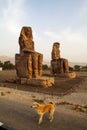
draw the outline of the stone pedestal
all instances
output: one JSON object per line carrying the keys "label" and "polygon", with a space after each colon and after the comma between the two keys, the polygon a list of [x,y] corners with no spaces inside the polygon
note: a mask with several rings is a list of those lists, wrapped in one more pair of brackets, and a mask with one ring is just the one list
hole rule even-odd
{"label": "stone pedestal", "polygon": [[70,72],[66,73],[61,73],[53,75],[53,76],[57,77],[66,78],[72,78],[70,79],[75,78],[76,78],[76,73],[74,72]]}
{"label": "stone pedestal", "polygon": [[54,78],[50,77],[52,78],[48,77],[41,77],[39,78],[29,78],[31,79],[23,78],[19,78],[17,79],[19,83],[20,81],[21,84],[25,84],[35,86],[40,86],[45,88],[52,87],[54,84]]}

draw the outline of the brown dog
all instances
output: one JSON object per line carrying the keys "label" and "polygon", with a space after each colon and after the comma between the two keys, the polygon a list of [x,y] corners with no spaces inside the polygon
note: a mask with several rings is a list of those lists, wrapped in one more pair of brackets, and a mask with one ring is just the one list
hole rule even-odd
{"label": "brown dog", "polygon": [[52,122],[54,114],[55,109],[54,104],[55,103],[51,102],[50,103],[46,105],[42,105],[37,102],[34,102],[32,106],[30,107],[34,108],[35,108],[35,109],[39,115],[40,115],[38,124],[41,124],[43,119],[43,116],[46,112],[50,112],[49,118],[50,120],[50,122]]}

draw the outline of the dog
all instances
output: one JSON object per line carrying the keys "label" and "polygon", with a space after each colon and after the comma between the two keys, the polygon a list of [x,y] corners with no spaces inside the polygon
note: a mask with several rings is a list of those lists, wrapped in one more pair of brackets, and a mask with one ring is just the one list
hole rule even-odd
{"label": "dog", "polygon": [[52,122],[54,117],[55,107],[53,102],[48,103],[50,104],[44,105],[43,105],[37,102],[34,102],[32,106],[31,107],[35,109],[39,115],[39,119],[38,124],[41,124],[43,120],[43,115],[48,112],[49,112],[49,118],[50,122]]}

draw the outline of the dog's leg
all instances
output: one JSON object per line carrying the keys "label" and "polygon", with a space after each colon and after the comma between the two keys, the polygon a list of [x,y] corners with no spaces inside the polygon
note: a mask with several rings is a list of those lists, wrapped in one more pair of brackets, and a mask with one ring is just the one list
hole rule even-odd
{"label": "dog's leg", "polygon": [[43,115],[44,114],[41,114],[39,120],[38,124],[41,124],[42,123]]}
{"label": "dog's leg", "polygon": [[54,114],[54,113],[53,109],[51,112],[50,110],[50,118],[49,116],[50,122],[52,122]]}

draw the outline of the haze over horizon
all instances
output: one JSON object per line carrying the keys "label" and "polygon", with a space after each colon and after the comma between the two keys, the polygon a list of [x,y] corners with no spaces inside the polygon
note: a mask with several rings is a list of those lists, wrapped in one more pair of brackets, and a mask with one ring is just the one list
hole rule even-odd
{"label": "haze over horizon", "polygon": [[82,62],[87,63],[87,0],[59,0],[43,0],[45,1],[37,0],[0,0],[0,28],[0,56],[4,55],[12,57],[16,56],[15,55],[15,53],[19,53],[19,47],[18,40],[22,26],[32,26],[34,44],[35,46],[35,50],[43,54],[44,56],[44,61],[49,61],[51,60],[51,56],[52,46],[55,41],[60,42],[60,46],[61,56],[69,60],[69,62]]}

